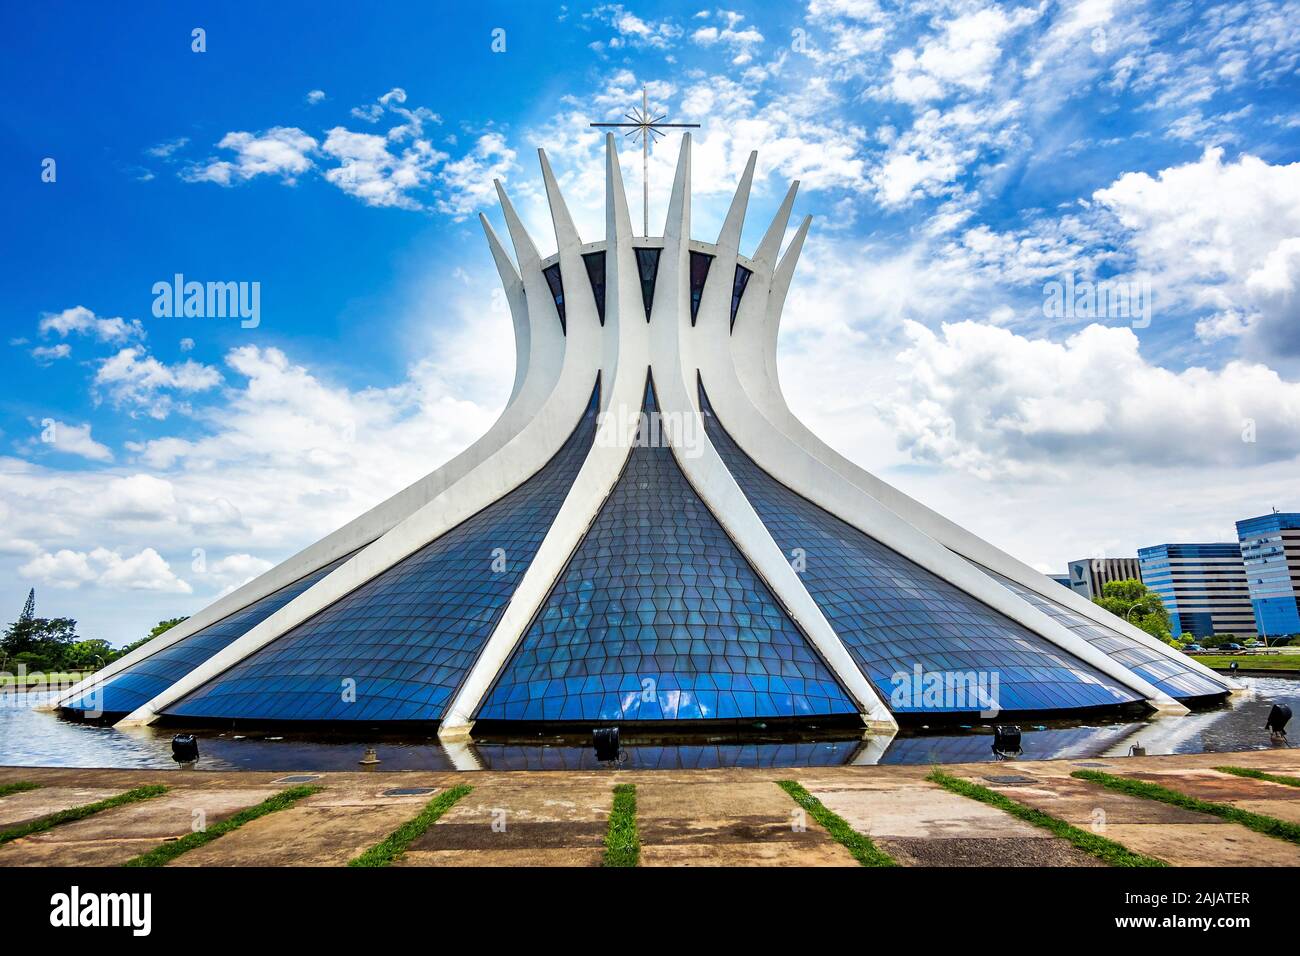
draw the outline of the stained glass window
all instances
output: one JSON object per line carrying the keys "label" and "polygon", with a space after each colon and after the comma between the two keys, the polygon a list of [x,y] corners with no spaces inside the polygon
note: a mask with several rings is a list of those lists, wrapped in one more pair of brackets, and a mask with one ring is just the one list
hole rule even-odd
{"label": "stained glass window", "polygon": [[647,323],[650,321],[657,274],[661,252],[660,248],[636,248],[635,251]]}
{"label": "stained glass window", "polygon": [[543,272],[555,303],[563,331],[567,332],[564,293],[560,265],[556,263],[543,270]]}
{"label": "stained glass window", "polygon": [[604,250],[583,255],[584,264],[592,289],[597,308],[600,324],[604,326],[605,316],[606,254]]}
{"label": "stained glass window", "polygon": [[690,279],[691,315],[692,327],[695,323],[705,283],[714,256],[704,253],[690,251]]}
{"label": "stained glass window", "polygon": [[734,328],[740,302],[752,272],[744,266],[737,264],[733,282],[730,317],[730,328]]}
{"label": "stained glass window", "polygon": [[[849,714],[857,712],[829,670],[692,489],[667,445],[642,444],[632,450],[622,475],[477,715],[479,720],[687,720]],[[657,414],[653,391],[648,385],[645,405],[647,416]]]}

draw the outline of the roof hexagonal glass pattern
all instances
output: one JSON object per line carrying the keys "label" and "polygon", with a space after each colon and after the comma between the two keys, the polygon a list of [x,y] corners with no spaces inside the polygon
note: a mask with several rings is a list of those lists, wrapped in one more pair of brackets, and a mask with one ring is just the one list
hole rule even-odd
{"label": "roof hexagonal glass pattern", "polygon": [[307,590],[350,557],[347,555],[299,579],[121,671],[107,680],[103,685],[62,706],[62,709],[88,713],[125,714],[137,709]]}
{"label": "roof hexagonal glass pattern", "polygon": [[276,720],[386,720],[437,721],[490,634],[560,508],[592,444],[599,401],[598,383],[585,413],[562,449],[539,471],[513,491],[168,708],[164,713],[177,717]]}
{"label": "roof hexagonal glass pattern", "polygon": [[[666,443],[637,442],[616,485],[480,709],[478,720],[692,720],[851,714],[858,712],[830,671],[692,489]],[[655,433],[656,404],[651,383],[647,383],[642,437]]]}
{"label": "roof hexagonal glass pattern", "polygon": [[[1142,700],[1136,693],[790,490],[762,470],[739,448],[713,412],[701,383],[700,398],[708,436],[782,551],[791,556],[801,549],[805,564],[799,576],[857,664],[894,713],[983,711],[976,689],[994,692],[1000,711],[1040,711],[1117,705]],[[946,687],[950,681],[956,693],[927,694],[930,675],[942,675]],[[920,666],[921,682],[912,677]]]}
{"label": "roof hexagonal glass pattern", "polygon": [[1172,697],[1182,699],[1226,694],[1228,689],[1176,657],[1172,657],[1094,621],[1058,603],[991,570],[981,567],[983,571],[1028,602],[1062,623],[1088,642]]}

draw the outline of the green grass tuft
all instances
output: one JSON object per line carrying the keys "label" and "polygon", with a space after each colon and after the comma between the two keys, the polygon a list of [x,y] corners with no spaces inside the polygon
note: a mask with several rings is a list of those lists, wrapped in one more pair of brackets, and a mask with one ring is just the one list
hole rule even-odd
{"label": "green grass tuft", "polygon": [[17,781],[17,782],[5,784],[0,784],[0,798],[16,793],[38,789],[41,785],[35,782],[23,781]]}
{"label": "green grass tuft", "polygon": [[32,834],[45,831],[62,824],[82,819],[119,806],[152,798],[167,792],[168,788],[161,785],[150,785],[133,789],[105,800],[60,811],[0,832],[0,845]]}
{"label": "green grass tuft", "polygon": [[247,808],[216,824],[201,831],[192,832],[178,839],[161,844],[152,850],[131,859],[123,865],[129,867],[154,867],[163,866],[183,854],[204,845],[233,830],[260,817],[289,807],[298,801],[324,789],[317,786],[296,786],[280,791],[257,805]]}
{"label": "green grass tuft", "polygon": [[856,831],[842,818],[830,810],[795,780],[782,780],[776,782],[801,807],[806,810],[833,838],[847,849],[861,865],[871,867],[890,867],[899,865],[894,859],[876,846],[870,838]]}
{"label": "green grass tuft", "polygon": [[461,784],[444,791],[429,801],[419,815],[403,824],[385,839],[349,862],[349,867],[384,867],[392,864],[409,848],[410,844],[420,836],[457,802],[472,791],[472,786]]}
{"label": "green grass tuft", "polygon": [[1159,859],[1134,852],[1116,842],[1082,829],[1049,814],[1016,801],[988,788],[935,769],[927,778],[954,793],[985,803],[1033,825],[1040,827],[1069,842],[1075,847],[1100,859],[1109,865],[1119,867],[1167,867],[1167,863]]}
{"label": "green grass tuft", "polygon": [[1242,777],[1266,781],[1293,787],[1300,787],[1300,777],[1296,777],[1269,773],[1255,769],[1227,766],[1213,768],[1217,771]]}
{"label": "green grass tuft", "polygon": [[614,799],[608,822],[603,863],[604,867],[637,867],[641,850],[636,819],[637,806],[635,784],[619,784],[614,787]]}
{"label": "green grass tuft", "polygon": [[1251,812],[1229,805],[1198,799],[1150,782],[1087,770],[1080,770],[1072,773],[1073,777],[1097,783],[1113,791],[1154,800],[1185,809],[1215,816],[1234,822],[1260,833],[1300,845],[1300,825],[1265,815]]}

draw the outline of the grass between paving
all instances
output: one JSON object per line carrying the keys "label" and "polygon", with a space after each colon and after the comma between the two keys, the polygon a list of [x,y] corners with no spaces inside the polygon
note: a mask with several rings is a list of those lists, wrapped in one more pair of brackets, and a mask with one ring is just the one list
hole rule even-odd
{"label": "grass between paving", "polygon": [[347,864],[351,867],[382,867],[391,865],[408,849],[410,845],[461,799],[472,791],[472,786],[461,784],[444,791],[429,801],[419,815],[403,824],[384,840],[370,848]]}
{"label": "grass between paving", "polygon": [[4,784],[0,784],[0,798],[16,793],[38,789],[41,785],[35,782],[23,781],[18,781],[12,783]]}
{"label": "grass between paving", "polygon": [[1098,858],[1109,865],[1119,867],[1167,867],[1166,861],[1131,851],[1121,844],[1075,826],[1059,818],[1011,799],[993,790],[935,769],[927,778],[954,793],[985,803],[1033,825],[1046,829],[1054,835],[1068,841],[1075,847]]}
{"label": "grass between paving", "polygon": [[324,789],[317,786],[296,786],[282,790],[257,805],[247,808],[216,824],[203,830],[189,833],[179,839],[161,844],[152,850],[128,860],[124,865],[128,867],[154,867],[163,866],[183,854],[206,844],[260,817],[289,807],[298,801]]}
{"label": "grass between paving", "polygon": [[635,784],[619,784],[614,787],[614,798],[608,822],[608,828],[605,840],[605,852],[602,865],[606,867],[635,867],[639,864],[640,844],[636,818],[637,808]]}
{"label": "grass between paving", "polygon": [[1151,799],[1189,810],[1209,814],[1241,825],[1260,833],[1300,845],[1300,825],[1281,820],[1267,815],[1250,812],[1230,805],[1198,799],[1150,782],[1088,770],[1079,770],[1072,773],[1073,777],[1097,783],[1119,793]]}
{"label": "grass between paving", "polygon": [[167,792],[168,788],[161,785],[150,785],[130,790],[110,798],[90,804],[75,807],[57,812],[0,832],[0,845],[29,835],[48,830],[56,826],[88,817],[103,811],[127,804],[153,798]]}
{"label": "grass between paving", "polygon": [[1285,785],[1293,787],[1300,787],[1300,777],[1273,774],[1254,769],[1229,766],[1223,766],[1214,768],[1220,772],[1231,774],[1241,777],[1261,780]]}
{"label": "grass between paving", "polygon": [[830,810],[795,780],[779,780],[778,784],[798,805],[804,809],[838,842],[846,848],[861,865],[871,867],[890,867],[899,865],[894,859],[876,846],[871,839],[853,829],[848,822]]}

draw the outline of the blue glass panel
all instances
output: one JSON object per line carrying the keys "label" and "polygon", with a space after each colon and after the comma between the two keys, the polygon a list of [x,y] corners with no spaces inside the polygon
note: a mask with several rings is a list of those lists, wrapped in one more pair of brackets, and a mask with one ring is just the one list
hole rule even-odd
{"label": "blue glass panel", "polygon": [[[687,482],[669,447],[646,444],[633,448],[623,474],[476,716],[481,720],[672,720],[780,717],[857,713],[831,673],[782,609]],[[646,412],[655,415],[654,391],[647,387]]]}
{"label": "blue glass panel", "polygon": [[[587,410],[563,448],[537,473],[512,492],[195,691],[165,712],[171,715],[206,718],[345,721],[438,720],[493,629],[564,500],[594,438],[599,392],[598,385]],[[349,699],[350,682],[355,682],[355,699]]]}
{"label": "blue glass panel", "polygon": [[[803,551],[801,579],[858,665],[895,712],[958,712],[983,709],[966,702],[978,695],[964,691],[972,677],[988,691],[996,689],[1001,711],[1032,711],[1114,705],[1141,700],[1134,692],[808,501],[767,475],[739,448],[716,417],[701,387],[701,401],[709,437],[779,546],[792,557]],[[951,684],[955,693],[926,697],[932,679]],[[919,665],[922,678],[912,679]]]}
{"label": "blue glass panel", "polygon": [[562,332],[566,332],[566,310],[560,264],[556,263],[542,270],[554,300],[562,327]]}
{"label": "blue glass panel", "polygon": [[1058,603],[995,572],[981,568],[988,574],[1028,602],[1062,623],[1081,637],[1172,697],[1183,698],[1223,694],[1227,692],[1227,688],[1193,668],[1178,656],[1179,652],[1167,655],[1069,609]]}
{"label": "blue glass panel", "polygon": [[154,697],[287,604],[352,556],[347,555],[334,562],[213,623],[113,676],[94,692],[65,705],[63,709],[79,711],[101,711],[107,714],[130,713]]}

